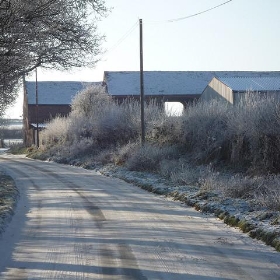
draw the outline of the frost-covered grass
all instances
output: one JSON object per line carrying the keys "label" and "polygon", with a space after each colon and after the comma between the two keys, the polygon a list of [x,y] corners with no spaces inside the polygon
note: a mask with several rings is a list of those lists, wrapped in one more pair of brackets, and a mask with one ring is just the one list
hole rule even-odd
{"label": "frost-covered grass", "polygon": [[234,174],[222,173],[209,170],[202,175],[199,181],[201,190],[208,191],[217,191],[223,195],[224,197],[228,197],[242,199],[250,201],[257,206],[266,208],[275,211],[280,211],[280,175],[254,176],[247,176],[243,174]]}
{"label": "frost-covered grass", "polygon": [[3,231],[6,221],[10,219],[11,215],[13,215],[13,209],[15,208],[17,200],[19,195],[15,183],[11,177],[6,175],[2,172],[0,172],[0,233]]}
{"label": "frost-covered grass", "polygon": [[178,152],[176,148],[177,147],[169,146],[164,146],[160,147],[155,145],[147,144],[143,146],[141,146],[128,158],[126,162],[126,166],[131,170],[139,171],[143,171],[158,172],[160,168],[160,165],[163,160],[169,159],[173,159],[177,157],[178,157]]}

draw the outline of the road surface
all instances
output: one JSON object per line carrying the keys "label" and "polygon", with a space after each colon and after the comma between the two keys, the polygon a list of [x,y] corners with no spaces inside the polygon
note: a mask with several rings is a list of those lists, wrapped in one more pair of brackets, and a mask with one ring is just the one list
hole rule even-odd
{"label": "road surface", "polygon": [[177,202],[170,201],[163,197],[146,192],[141,189],[117,179],[105,177],[95,172],[74,167],[27,159],[23,156],[0,155],[0,169],[5,171],[14,178],[21,195],[15,214],[0,239],[0,279],[10,280],[43,279],[111,279],[144,280],[149,279],[180,280],[184,279],[199,280],[237,279],[252,280],[264,279],[269,280],[280,280],[280,254],[259,242],[251,239],[236,229],[230,228],[213,217],[204,215]]}

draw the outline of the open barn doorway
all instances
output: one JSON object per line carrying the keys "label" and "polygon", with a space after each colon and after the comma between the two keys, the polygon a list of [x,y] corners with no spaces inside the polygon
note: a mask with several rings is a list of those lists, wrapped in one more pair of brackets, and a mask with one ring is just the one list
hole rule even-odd
{"label": "open barn doorway", "polygon": [[168,116],[181,116],[183,113],[184,107],[182,103],[180,102],[166,102],[164,103],[165,109],[165,111]]}

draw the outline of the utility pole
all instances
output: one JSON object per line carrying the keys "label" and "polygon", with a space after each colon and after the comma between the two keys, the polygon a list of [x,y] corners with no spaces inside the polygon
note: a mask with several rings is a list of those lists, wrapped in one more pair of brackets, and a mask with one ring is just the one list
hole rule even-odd
{"label": "utility pole", "polygon": [[39,130],[38,115],[38,87],[37,72],[37,67],[36,69],[35,75],[36,77],[36,146],[39,147]]}
{"label": "utility pole", "polygon": [[144,94],[144,84],[143,65],[143,33],[142,28],[143,24],[142,23],[142,19],[139,19],[140,37],[140,96],[141,114],[141,144],[144,145],[145,141],[145,127],[144,108],[145,101]]}

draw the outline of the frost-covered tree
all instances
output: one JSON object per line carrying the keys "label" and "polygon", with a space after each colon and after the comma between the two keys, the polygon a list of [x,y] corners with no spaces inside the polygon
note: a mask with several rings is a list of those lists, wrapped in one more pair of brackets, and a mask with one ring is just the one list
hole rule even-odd
{"label": "frost-covered tree", "polygon": [[16,86],[24,75],[29,73],[38,66],[63,70],[75,67],[83,67],[81,66],[93,67],[98,60],[98,56],[101,52],[100,46],[103,38],[97,31],[97,23],[100,18],[106,15],[107,9],[103,0],[0,0],[0,105],[0,112],[2,112],[6,105],[13,101],[14,97],[13,91]]}

